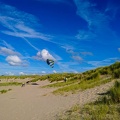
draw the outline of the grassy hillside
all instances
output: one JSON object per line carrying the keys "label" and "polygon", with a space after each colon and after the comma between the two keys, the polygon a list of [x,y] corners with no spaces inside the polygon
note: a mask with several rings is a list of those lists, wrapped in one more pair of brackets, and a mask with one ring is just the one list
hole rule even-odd
{"label": "grassy hillside", "polygon": [[99,79],[103,77],[107,77],[105,76],[115,78],[120,78],[120,73],[119,75],[120,69],[120,62],[117,62],[109,66],[104,67],[100,67],[96,69],[91,70],[83,72],[84,73],[75,73],[77,74],[73,73],[57,73],[46,75],[29,75],[13,76],[0,76],[0,79],[21,79],[30,78],[37,79],[36,81],[39,80],[43,80],[48,79],[52,82],[56,81],[60,81],[64,79],[64,77],[66,77],[70,80],[82,80],[80,79],[84,80]]}
{"label": "grassy hillside", "polygon": [[[109,66],[97,68],[98,69],[91,70],[81,73],[75,74],[71,73],[57,74],[53,74],[49,75],[49,79],[51,82],[56,81],[58,82],[56,83],[54,83],[50,85],[44,87],[54,87],[59,88],[52,93],[59,94],[63,94],[67,92],[71,92],[73,93],[80,90],[83,90],[104,84],[111,81],[115,79],[119,79],[120,77],[120,62],[117,62]],[[67,81],[65,83],[64,81],[64,77],[67,77]]]}
{"label": "grassy hillside", "polygon": [[[74,92],[79,90],[83,90],[89,88],[106,83],[114,79],[116,79],[120,78],[120,62],[117,62],[109,66],[104,67],[100,67],[96,69],[91,70],[81,73],[57,73],[46,75],[29,75],[13,76],[0,76],[0,79],[15,79],[13,80],[21,79],[21,80],[26,78],[30,78],[31,80],[31,82],[35,82],[39,80],[45,80],[47,79],[51,82],[53,82],[51,85],[45,87],[55,87],[59,88],[53,93],[61,93],[61,94],[65,92],[70,92],[68,91]],[[67,78],[67,81],[65,82],[64,83],[64,78]],[[58,83],[55,83],[54,82],[57,82]]]}
{"label": "grassy hillside", "polygon": [[67,110],[64,114],[60,115],[59,116],[57,120],[119,120],[120,116],[120,82],[116,81],[114,85],[110,90],[105,93],[103,97],[99,98],[98,100],[93,103],[91,103],[87,104],[82,107],[81,108],[78,104],[70,109],[71,110]]}

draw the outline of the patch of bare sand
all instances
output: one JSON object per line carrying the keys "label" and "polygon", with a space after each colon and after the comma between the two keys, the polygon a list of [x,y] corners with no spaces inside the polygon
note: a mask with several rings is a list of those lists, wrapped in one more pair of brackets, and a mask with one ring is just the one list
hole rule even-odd
{"label": "patch of bare sand", "polygon": [[108,83],[91,89],[80,92],[76,94],[72,94],[68,96],[56,96],[50,93],[55,89],[51,88],[42,88],[40,87],[51,83],[48,82],[50,81],[45,80],[47,81],[39,81],[38,80],[37,85],[26,85],[25,87],[17,86],[12,89],[12,90],[5,94],[0,94],[0,120],[54,120],[58,119],[56,117],[59,112],[69,109],[69,108],[78,103],[81,105],[91,102],[97,99],[99,95],[97,94],[100,93],[101,93],[107,90],[111,86],[113,85],[113,82]]}

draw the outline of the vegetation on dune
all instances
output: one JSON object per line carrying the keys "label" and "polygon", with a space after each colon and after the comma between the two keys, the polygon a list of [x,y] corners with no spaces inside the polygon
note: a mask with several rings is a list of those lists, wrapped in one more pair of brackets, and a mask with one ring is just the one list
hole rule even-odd
{"label": "vegetation on dune", "polygon": [[49,80],[51,82],[57,81],[61,81],[65,78],[64,77],[72,79],[78,79],[80,76],[80,74],[68,73],[53,73],[55,74],[41,75],[28,75],[14,76],[0,76],[0,79],[22,79],[20,80],[27,78],[31,78],[32,79],[31,82],[35,82],[41,80],[41,81],[44,80]]}
{"label": "vegetation on dune", "polygon": [[109,95],[111,101],[116,103],[120,103],[120,82],[116,81],[114,87],[113,87],[108,91],[108,95]]}
{"label": "vegetation on dune", "polygon": [[[114,79],[119,79],[120,77],[120,62],[117,62],[113,64],[112,65],[103,67],[99,67],[99,68],[83,72],[84,73],[57,73],[45,75],[29,75],[13,76],[0,76],[0,78],[9,79],[20,79],[31,78],[30,82],[36,82],[40,80],[49,80],[52,84],[45,87],[58,87],[58,90],[54,91],[54,93],[62,93],[71,91],[74,92],[78,90],[82,90],[94,87],[98,85],[100,85],[109,82]],[[14,84],[13,82],[11,83],[7,83],[6,85]],[[67,78],[67,81],[65,82],[64,83],[64,78]],[[0,83],[0,85],[4,85],[6,84]],[[53,83],[56,82],[58,83]]]}
{"label": "vegetation on dune", "polygon": [[13,86],[14,85],[15,86],[22,85],[22,83],[14,82],[8,82],[6,83],[0,83],[0,86]]}
{"label": "vegetation on dune", "polygon": [[79,90],[82,90],[80,91],[87,89],[92,88],[96,86],[98,86],[102,84],[104,84],[111,81],[113,79],[107,79],[98,81],[93,79],[94,80],[86,81],[82,81],[79,83],[70,84],[66,86],[59,88],[56,90],[52,92],[55,94],[63,94],[67,92],[71,92],[74,93]]}
{"label": "vegetation on dune", "polygon": [[1,77],[0,75],[0,79],[22,79],[20,80],[24,79],[29,78],[34,78],[40,76],[38,75],[26,75],[14,76],[6,76],[2,75]]}
{"label": "vegetation on dune", "polygon": [[62,87],[73,84],[80,82],[76,80],[67,80],[67,82],[64,82],[62,79],[62,81],[54,83],[55,84],[50,84],[43,87]]}
{"label": "vegetation on dune", "polygon": [[47,78],[50,82],[59,81],[63,81],[65,77],[69,79],[70,80],[76,80],[80,78],[81,76],[81,74],[69,73],[53,73],[55,74],[51,74],[47,75],[46,80]]}
{"label": "vegetation on dune", "polygon": [[[1,79],[15,79],[19,78],[22,79],[26,78],[30,78],[32,79],[31,82],[35,82],[41,80],[48,80],[52,83],[49,85],[43,87],[55,87],[58,89],[52,92],[55,94],[63,94],[67,92],[71,92],[74,93],[77,91],[83,90],[95,87],[96,86],[100,86],[98,85],[104,84],[113,80],[117,80],[120,79],[120,62],[117,62],[109,66],[102,67],[92,70],[87,71],[82,73],[76,73],[78,74],[72,73],[57,73],[46,75],[41,75],[21,76],[0,76]],[[66,111],[64,115],[63,114],[58,116],[58,120],[118,120],[120,117],[120,82],[116,81],[114,86],[108,91],[104,94],[102,95],[105,95],[96,101],[96,102],[84,105],[85,106],[81,107],[78,105],[74,106],[74,107],[67,111]],[[1,81],[0,86],[20,85],[22,84],[17,82],[12,82],[2,83]],[[0,93],[5,93],[10,90],[1,90]],[[65,83],[64,78],[67,78],[67,80]]]}
{"label": "vegetation on dune", "polygon": [[78,105],[77,105],[73,107],[69,110],[67,111],[63,114],[58,115],[58,116],[57,120],[119,120],[120,116],[120,82],[116,81],[114,86],[107,92],[106,92],[105,96],[104,96],[93,103],[91,103],[87,104],[82,107],[81,107]]}
{"label": "vegetation on dune", "polygon": [[[44,87],[57,87],[59,88],[52,93],[57,94],[64,94],[66,92],[72,92],[72,93],[79,90],[83,90],[104,84],[111,81],[115,79],[119,79],[120,77],[120,62],[116,62],[116,63],[109,66],[97,68],[97,69],[87,71],[80,74],[81,73],[75,74],[71,73],[57,74],[53,74],[49,75],[49,80],[53,82],[53,81],[57,81],[57,83],[54,83],[50,85]],[[67,82],[63,82],[64,78],[65,77],[67,78]]]}
{"label": "vegetation on dune", "polygon": [[36,82],[40,80],[41,80],[41,76],[34,76],[34,78],[32,78],[31,82]]}
{"label": "vegetation on dune", "polygon": [[0,90],[0,93],[3,94],[7,92],[13,90],[11,89],[7,89],[9,90],[2,89],[4,90]]}

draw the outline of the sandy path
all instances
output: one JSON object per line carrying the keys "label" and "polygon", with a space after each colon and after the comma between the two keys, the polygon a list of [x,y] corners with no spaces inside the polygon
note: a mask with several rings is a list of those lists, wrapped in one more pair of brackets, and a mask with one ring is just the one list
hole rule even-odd
{"label": "sandy path", "polygon": [[43,86],[47,84],[51,84],[47,81],[39,81],[38,84],[40,85],[28,85],[24,87],[16,86],[18,87],[13,87],[12,90],[5,94],[0,94],[0,120],[55,120],[56,118],[57,113],[68,109],[77,103],[78,103],[81,105],[85,104],[86,103],[91,102],[97,99],[98,95],[99,97],[98,93],[101,93],[105,91],[111,86],[113,85],[113,82],[108,83],[91,89],[80,92],[76,94],[72,94],[68,96],[60,96],[58,95],[56,96],[50,93],[55,89],[49,88],[42,88],[39,86]]}

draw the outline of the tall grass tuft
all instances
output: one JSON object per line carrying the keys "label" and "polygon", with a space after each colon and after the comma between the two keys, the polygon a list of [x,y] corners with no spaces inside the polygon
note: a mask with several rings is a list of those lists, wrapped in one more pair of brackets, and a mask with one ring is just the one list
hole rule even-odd
{"label": "tall grass tuft", "polygon": [[110,98],[112,101],[113,102],[117,103],[115,102],[119,103],[120,101],[120,82],[116,81],[115,82],[114,87],[113,87],[109,90],[109,94]]}
{"label": "tall grass tuft", "polygon": [[13,82],[10,82],[6,83],[0,83],[0,86],[14,86],[12,85],[17,86],[18,86],[22,84],[23,83]]}
{"label": "tall grass tuft", "polygon": [[120,78],[120,67],[119,69],[115,69],[113,72],[113,78]]}
{"label": "tall grass tuft", "polygon": [[1,94],[6,93],[8,91],[6,90],[1,90],[1,92],[0,90]]}
{"label": "tall grass tuft", "polygon": [[9,89],[7,90],[4,89],[0,91],[1,94],[3,94],[7,92],[12,90],[13,89]]}

